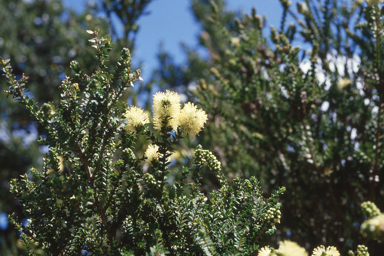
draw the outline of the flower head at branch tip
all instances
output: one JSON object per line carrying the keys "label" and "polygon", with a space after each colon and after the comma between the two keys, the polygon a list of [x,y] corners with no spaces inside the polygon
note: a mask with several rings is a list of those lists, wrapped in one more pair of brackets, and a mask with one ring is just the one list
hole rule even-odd
{"label": "flower head at branch tip", "polygon": [[381,213],[379,209],[375,204],[375,203],[368,201],[361,203],[361,207],[364,214],[368,219],[376,217],[380,215]]}
{"label": "flower head at branch tip", "polygon": [[384,214],[381,214],[377,216],[366,220],[361,224],[360,231],[362,233],[363,237],[367,237],[381,241],[383,241],[384,239]]}
{"label": "flower head at branch tip", "polygon": [[153,105],[154,117],[154,128],[157,130],[161,130],[162,126],[164,125],[172,127],[172,129],[176,131],[179,124],[180,106],[180,98],[178,94],[174,92],[167,90],[166,93],[162,92],[159,92],[154,95]]}
{"label": "flower head at branch tip", "polygon": [[300,247],[297,243],[290,241],[287,240],[282,242],[280,241],[279,245],[279,249],[277,251],[278,254],[284,256],[289,256],[293,255],[298,256],[308,256],[308,254],[304,248]]}
{"label": "flower head at branch tip", "polygon": [[328,246],[326,249],[325,246],[321,245],[314,249],[312,256],[321,256],[325,254],[325,255],[330,256],[340,256],[340,254],[338,250],[333,246]]}
{"label": "flower head at branch tip", "polygon": [[276,255],[273,250],[272,250],[267,246],[264,247],[258,251],[258,256],[276,256]]}
{"label": "flower head at branch tip", "polygon": [[356,253],[356,255],[361,256],[369,256],[370,254],[369,255],[368,248],[366,246],[362,245],[358,245]]}
{"label": "flower head at branch tip", "polygon": [[153,144],[149,145],[145,153],[145,157],[148,159],[144,160],[149,163],[151,163],[153,161],[158,160],[159,156],[159,152],[158,151],[159,147],[156,145],[151,145]]}
{"label": "flower head at branch tip", "polygon": [[149,123],[149,119],[148,114],[144,112],[145,111],[135,106],[130,106],[127,110],[125,114],[125,118],[128,119],[128,123],[126,124],[125,129],[129,134],[134,135],[135,135],[142,125]]}
{"label": "flower head at branch tip", "polygon": [[210,170],[213,171],[217,171],[221,170],[221,164],[213,154],[208,150],[203,150],[200,145],[196,150],[195,153],[194,161],[197,166],[207,165]]}
{"label": "flower head at branch tip", "polygon": [[179,120],[179,124],[184,134],[189,136],[191,139],[195,137],[201,130],[204,126],[204,123],[208,120],[207,115],[203,110],[199,109],[192,103],[188,102],[184,106],[180,113]]}
{"label": "flower head at branch tip", "polygon": [[280,223],[281,215],[281,214],[280,210],[276,207],[270,207],[272,208],[268,209],[264,216],[263,220],[271,225],[274,225],[278,223]]}

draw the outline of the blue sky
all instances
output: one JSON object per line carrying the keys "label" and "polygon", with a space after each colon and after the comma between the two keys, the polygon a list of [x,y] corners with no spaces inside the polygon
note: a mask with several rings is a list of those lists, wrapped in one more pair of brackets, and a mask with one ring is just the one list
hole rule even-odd
{"label": "blue sky", "polygon": [[[181,63],[185,58],[179,42],[183,42],[190,46],[195,46],[198,44],[199,26],[195,21],[189,8],[191,0],[154,0],[149,6],[148,10],[150,14],[139,19],[140,30],[137,36],[136,46],[136,50],[133,56],[133,63],[136,64],[142,61],[145,65],[142,67],[143,79],[149,78],[151,72],[157,65],[157,61],[156,56],[159,51],[160,42],[162,42],[166,51],[172,54],[176,62]],[[245,13],[251,13],[252,7],[256,5],[257,14],[266,16],[268,26],[279,27],[282,12],[281,3],[277,0],[226,0],[228,10],[239,10]],[[77,11],[81,11],[87,0],[63,0],[65,6],[75,9]],[[292,0],[293,4],[299,1]]]}

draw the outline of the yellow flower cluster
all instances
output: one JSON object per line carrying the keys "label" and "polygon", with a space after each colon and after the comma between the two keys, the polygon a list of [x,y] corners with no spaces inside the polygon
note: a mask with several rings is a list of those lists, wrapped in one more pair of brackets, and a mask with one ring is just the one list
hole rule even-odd
{"label": "yellow flower cluster", "polygon": [[[185,104],[183,109],[181,109],[180,98],[177,93],[168,90],[165,92],[159,92],[154,95],[153,106],[154,122],[154,129],[161,130],[163,126],[169,126],[176,131],[179,126],[183,134],[193,138],[200,132],[208,118],[206,113],[202,110],[197,108],[194,104],[189,102]],[[142,109],[132,106],[127,109],[125,116],[128,121],[125,127],[125,130],[132,135],[136,135],[141,126],[149,122],[148,114],[145,113]],[[151,162],[159,159],[158,145],[149,145],[145,153],[146,161],[150,163]],[[215,169],[220,169],[220,164],[217,160],[209,162],[212,166],[209,166]]]}
{"label": "yellow flower cluster", "polygon": [[199,109],[192,103],[188,102],[189,103],[186,103],[181,111],[179,119],[180,126],[184,134],[189,136],[191,139],[195,137],[201,130],[203,128],[204,124],[207,120],[207,116],[205,112],[203,110]]}
{"label": "yellow flower cluster", "polygon": [[278,250],[276,250],[267,246],[262,248],[258,253],[258,256],[278,256],[276,255],[283,256],[290,256],[294,255],[297,256],[308,256],[308,254],[304,248],[300,247],[297,243],[289,241],[284,241],[282,242],[280,241]]}
{"label": "yellow flower cluster", "polygon": [[363,236],[382,241],[384,240],[384,214],[381,214],[377,216],[376,217],[365,220],[362,224],[360,228],[362,230],[360,230]]}
{"label": "yellow flower cluster", "polygon": [[161,130],[164,122],[166,122],[164,125],[171,126],[173,130],[177,130],[179,122],[178,121],[180,113],[180,98],[178,94],[174,92],[167,90],[166,93],[159,92],[154,95],[153,105],[154,117],[154,128],[157,130]]}
{"label": "yellow flower cluster", "polygon": [[[284,241],[279,243],[279,249],[276,250],[267,246],[262,248],[258,253],[258,256],[293,256],[291,255],[300,256],[308,256],[308,254],[304,248],[300,247],[297,243],[290,241]],[[330,246],[326,248],[322,245],[316,248],[315,248],[311,256],[340,256],[340,255],[339,251],[335,248],[336,247]]]}
{"label": "yellow flower cluster", "polygon": [[147,162],[149,163],[155,160],[158,160],[159,156],[159,152],[158,151],[159,147],[156,145],[149,145],[145,153],[145,157],[147,158],[146,161]]}
{"label": "yellow flower cluster", "polygon": [[141,126],[146,124],[149,123],[149,119],[148,114],[144,112],[145,111],[135,106],[130,106],[127,110],[125,114],[126,119],[128,119],[128,122],[124,129],[131,135],[136,135],[137,131],[140,127]]}
{"label": "yellow flower cluster", "polygon": [[271,249],[267,246],[264,247],[258,251],[258,256],[268,256],[272,255],[270,256],[277,255],[274,253],[274,249]]}
{"label": "yellow flower cluster", "polygon": [[193,138],[200,132],[208,118],[206,114],[203,110],[197,108],[194,104],[189,102],[184,105],[183,109],[181,109],[180,104],[180,99],[177,93],[170,91],[166,91],[166,93],[159,92],[154,95],[153,107],[154,115],[154,128],[160,131],[163,125],[171,126],[173,130],[177,130],[178,126],[181,128],[183,133],[191,138]]}
{"label": "yellow flower cluster", "polygon": [[289,256],[293,255],[298,256],[308,256],[308,254],[304,248],[300,247],[297,243],[290,241],[287,240],[282,242],[280,240],[279,246],[279,250],[278,248],[277,253],[283,256]]}
{"label": "yellow flower cluster", "polygon": [[314,249],[312,256],[324,256],[322,255],[331,256],[340,256],[340,254],[338,250],[333,246],[328,246],[326,249],[325,246],[321,245]]}

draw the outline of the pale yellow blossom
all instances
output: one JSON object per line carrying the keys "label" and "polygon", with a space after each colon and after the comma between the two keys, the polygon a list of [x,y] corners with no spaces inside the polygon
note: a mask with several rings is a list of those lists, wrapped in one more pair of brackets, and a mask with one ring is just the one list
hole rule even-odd
{"label": "pale yellow blossom", "polygon": [[361,232],[364,237],[368,237],[382,241],[384,240],[384,214],[381,214],[373,218],[365,220],[362,224],[360,228],[361,228]]}
{"label": "pale yellow blossom", "polygon": [[258,256],[276,256],[276,252],[275,254],[268,246],[266,246],[264,247],[258,251]]}
{"label": "pale yellow blossom", "polygon": [[[154,117],[154,128],[161,131],[162,125],[171,126],[173,130],[177,130],[179,122],[178,118],[180,114],[180,98],[178,94],[174,92],[167,90],[166,93],[162,92],[159,92],[154,95],[153,105]],[[164,125],[163,122],[167,122]]]}
{"label": "pale yellow blossom", "polygon": [[279,245],[279,249],[277,251],[278,254],[282,256],[293,256],[291,255],[300,256],[308,256],[308,254],[304,248],[300,247],[297,243],[290,241],[287,240],[282,242],[280,241]]}
{"label": "pale yellow blossom", "polygon": [[145,111],[135,106],[130,106],[127,110],[125,114],[125,118],[129,120],[125,127],[125,130],[132,135],[134,135],[137,133],[137,129],[141,126],[146,124],[149,123],[149,119],[148,114],[144,112]]}
{"label": "pale yellow blossom", "polygon": [[312,256],[340,256],[340,254],[338,250],[333,246],[328,246],[326,249],[325,246],[321,245],[314,249]]}
{"label": "pale yellow blossom", "polygon": [[183,133],[191,138],[193,138],[200,132],[204,125],[204,124],[207,120],[207,115],[203,110],[199,109],[192,103],[188,102],[184,106],[180,113],[179,120],[179,124],[182,129]]}
{"label": "pale yellow blossom", "polygon": [[149,145],[145,153],[145,157],[147,158],[145,161],[150,163],[151,162],[155,160],[158,160],[159,156],[159,152],[158,151],[159,147],[156,145],[151,145],[153,144]]}

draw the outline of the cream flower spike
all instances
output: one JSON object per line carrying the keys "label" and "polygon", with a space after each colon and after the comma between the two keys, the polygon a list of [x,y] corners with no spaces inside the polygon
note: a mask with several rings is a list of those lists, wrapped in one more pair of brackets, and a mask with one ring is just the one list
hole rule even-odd
{"label": "cream flower spike", "polygon": [[275,253],[267,246],[264,247],[258,251],[258,256],[277,256],[276,253]]}
{"label": "cream flower spike", "polygon": [[297,243],[291,241],[285,240],[287,241],[280,242],[279,249],[276,251],[278,255],[285,256],[294,256],[292,255],[299,256],[308,256],[308,254],[304,248],[300,247]]}
{"label": "cream flower spike", "polygon": [[127,110],[125,114],[125,118],[127,118],[128,122],[125,127],[125,130],[132,135],[135,135],[139,126],[149,123],[149,119],[148,114],[144,112],[145,111],[135,106],[130,106]]}
{"label": "cream flower spike", "polygon": [[159,92],[154,95],[153,105],[154,119],[154,128],[157,130],[161,130],[164,121],[167,120],[166,126],[172,126],[172,129],[176,131],[179,124],[179,120],[178,120],[180,113],[180,99],[179,95],[175,92],[167,90],[166,93],[162,92]]}
{"label": "cream flower spike", "polygon": [[184,105],[184,107],[181,111],[179,119],[179,124],[184,134],[189,136],[191,139],[195,137],[201,130],[204,126],[204,123],[208,120],[207,115],[203,110],[199,109],[192,103],[189,102]]}
{"label": "cream flower spike", "polygon": [[320,256],[325,255],[322,253],[325,253],[326,256],[340,256],[340,254],[338,250],[333,246],[328,246],[326,249],[324,245],[321,245],[314,249],[314,250],[311,256]]}
{"label": "cream flower spike", "polygon": [[159,156],[159,152],[158,151],[159,147],[156,145],[151,145],[153,144],[149,145],[145,153],[145,157],[148,159],[144,160],[149,163],[150,163],[155,160],[158,160]]}

